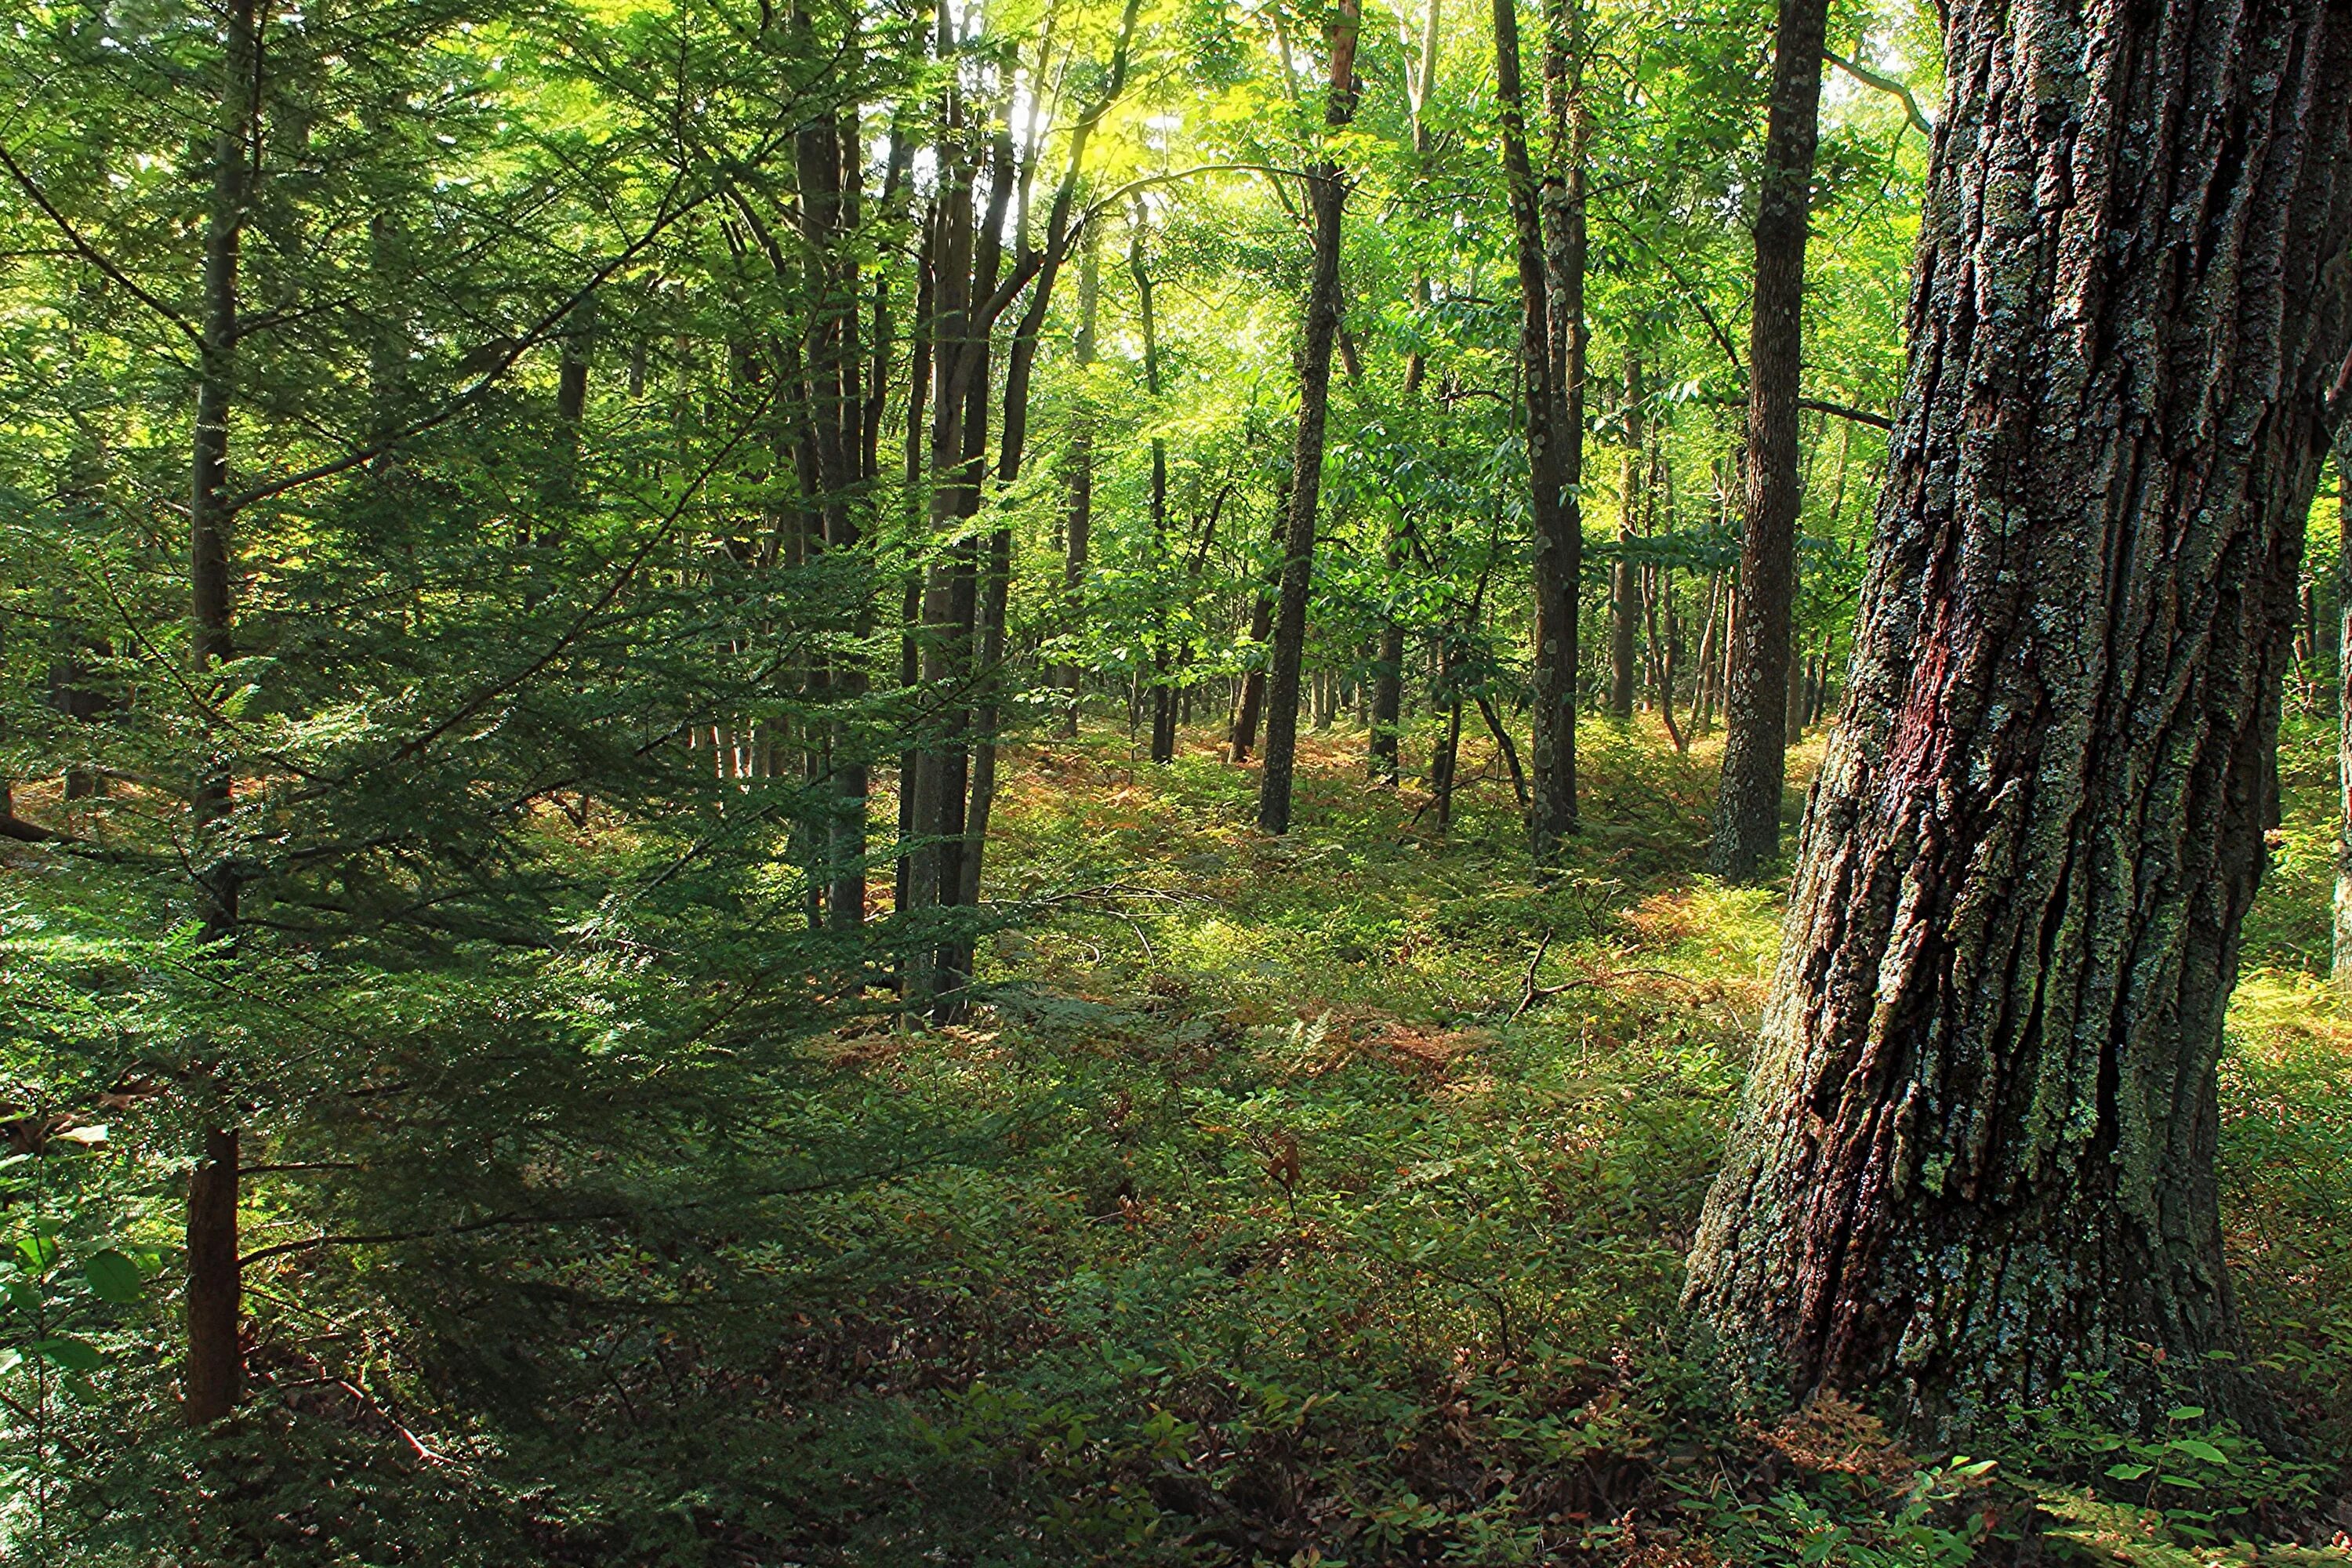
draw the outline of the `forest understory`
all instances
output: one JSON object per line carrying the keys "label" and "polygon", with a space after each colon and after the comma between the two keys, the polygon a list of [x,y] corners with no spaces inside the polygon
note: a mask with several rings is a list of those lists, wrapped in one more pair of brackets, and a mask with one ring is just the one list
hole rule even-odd
{"label": "forest understory", "polygon": [[[2155,1435],[2104,1427],[2096,1392],[2017,1416],[2005,1446],[1969,1455],[1906,1452],[1859,1405],[1828,1398],[1774,1420],[1732,1418],[1677,1347],[1676,1292],[1769,976],[1780,896],[1724,888],[1699,872],[1712,773],[1706,742],[1684,756],[1643,722],[1587,725],[1587,823],[1568,873],[1540,891],[1509,870],[1524,849],[1507,777],[1472,751],[1449,836],[1433,833],[1425,793],[1363,783],[1358,735],[1306,737],[1296,831],[1277,841],[1249,823],[1253,777],[1189,734],[1172,768],[1153,769],[1117,727],[1021,747],[1007,768],[992,903],[1009,917],[982,951],[986,1001],[964,1025],[916,1033],[850,1025],[824,1042],[845,1119],[881,1094],[917,1125],[988,1128],[981,1142],[912,1157],[905,1173],[809,1198],[799,1227],[830,1243],[757,1357],[733,1335],[633,1344],[624,1326],[583,1340],[610,1370],[551,1416],[548,1453],[425,1429],[352,1391],[306,1387],[304,1321],[264,1316],[247,1433],[256,1496],[297,1484],[290,1452],[366,1454],[335,1535],[366,1521],[423,1551],[420,1517],[444,1521],[446,1561],[657,1562],[666,1519],[677,1551],[748,1563],[1900,1563],[2339,1562],[2352,1521],[2352,1011],[2324,983],[2332,776],[2317,730],[2288,736],[2288,818],[2251,931],[2223,1074],[2225,1217],[2250,1345],[2303,1450],[2281,1459],[2189,1406]],[[512,1473],[555,1478],[518,1496]]]}
{"label": "forest understory", "polygon": [[33,0],[0,29],[0,1568],[2209,1568],[2352,1563],[2352,0]]}
{"label": "forest understory", "polygon": [[[2305,1451],[2283,1461],[2188,1406],[2156,1436],[2105,1429],[2095,1396],[2019,1416],[2010,1447],[1976,1455],[1909,1454],[1858,1406],[1829,1399],[1775,1421],[1734,1421],[1677,1350],[1676,1292],[1770,976],[1781,898],[1715,884],[1700,867],[1714,758],[1643,722],[1587,725],[1586,824],[1568,874],[1539,891],[1514,874],[1523,828],[1498,759],[1469,752],[1450,835],[1434,836],[1427,793],[1369,785],[1345,728],[1305,742],[1297,828],[1277,841],[1250,825],[1254,777],[1192,734],[1171,769],[1153,769],[1117,728],[1023,748],[999,806],[1003,858],[995,900],[1035,912],[986,946],[991,1003],[966,1026],[922,1034],[849,1030],[830,1047],[843,1066],[913,1100],[1007,1119],[1006,1160],[944,1167],[847,1200],[840,1226],[905,1261],[898,1277],[813,1308],[786,1335],[764,1403],[779,1489],[802,1500],[786,1557],[831,1562],[1668,1564],[2341,1562],[2352,1508],[2352,1010],[2326,985],[2333,735],[2307,734],[2275,869],[2253,916],[2224,1075],[2226,1219],[2250,1344]],[[1819,736],[1798,754],[1789,816],[1819,754]]]}

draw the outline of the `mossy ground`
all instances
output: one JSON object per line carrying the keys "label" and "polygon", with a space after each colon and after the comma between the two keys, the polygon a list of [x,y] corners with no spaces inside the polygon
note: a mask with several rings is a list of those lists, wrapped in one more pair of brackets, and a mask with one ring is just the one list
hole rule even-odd
{"label": "mossy ground", "polygon": [[2252,1562],[2329,1560],[2352,1512],[2352,1017],[2313,973],[2313,880],[2302,850],[2331,797],[2294,787],[2284,865],[2257,914],[2225,1078],[2230,1231],[2253,1343],[2310,1447],[2302,1466],[2273,1463],[2190,1414],[2158,1439],[2100,1430],[2092,1400],[2025,1427],[1992,1468],[1903,1454],[1862,1411],[1832,1405],[1763,1431],[1722,1414],[1675,1350],[1676,1290],[1777,948],[1778,895],[1719,888],[1699,873],[1714,755],[1680,756],[1647,726],[1583,728],[1583,833],[1571,873],[1542,890],[1529,885],[1509,784],[1475,750],[1450,835],[1435,836],[1423,793],[1365,783],[1360,733],[1308,738],[1293,835],[1272,841],[1252,826],[1255,772],[1225,765],[1200,735],[1170,769],[1142,763],[1121,731],[1019,749],[998,805],[990,896],[1034,913],[983,946],[992,1000],[965,1028],[843,1039],[842,1058],[919,1100],[1013,1118],[1001,1154],[857,1197],[854,1227],[920,1250],[887,1289],[846,1287],[784,1345],[798,1522],[811,1560],[847,1563],[1688,1563]]}

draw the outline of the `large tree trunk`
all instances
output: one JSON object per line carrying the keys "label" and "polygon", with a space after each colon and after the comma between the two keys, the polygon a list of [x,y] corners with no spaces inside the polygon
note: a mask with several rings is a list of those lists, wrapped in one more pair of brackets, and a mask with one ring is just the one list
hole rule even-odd
{"label": "large tree trunk", "polygon": [[[1267,833],[1286,834],[1290,826],[1299,690],[1325,438],[1332,352],[1339,317],[1339,270],[1347,174],[1336,162],[1325,159],[1309,167],[1306,182],[1313,214],[1312,269],[1304,309],[1299,362],[1300,400],[1266,692],[1266,731],[1258,813],[1259,826]],[[1333,37],[1326,110],[1327,124],[1343,128],[1352,117],[1355,100],[1353,68],[1358,26],[1357,0],[1341,0]]]}
{"label": "large tree trunk", "polygon": [[[229,422],[236,394],[240,329],[238,277],[241,235],[252,200],[249,146],[258,115],[258,65],[255,0],[232,0],[226,13],[224,72],[204,255],[202,341],[192,448],[190,578],[194,661],[198,681],[235,656],[230,535],[235,521],[226,489]],[[241,1395],[244,1375],[239,1332],[241,1282],[238,1263],[238,1136],[234,1127],[212,1126],[204,1132],[204,1152],[189,1179],[185,1217],[188,1272],[185,1303],[186,1351],[183,1373],[183,1413],[189,1425],[204,1426],[227,1415]],[[216,753],[205,758],[191,804],[196,914],[205,941],[223,946],[236,940],[239,879],[222,830],[232,807],[232,779],[226,758]],[[209,1078],[209,1064],[198,1061],[194,1079]],[[226,737],[205,736],[207,750],[226,743]]]}
{"label": "large tree trunk", "polygon": [[1874,1393],[1913,1428],[1951,1436],[2054,1391],[2071,1371],[2104,1371],[2147,1412],[2162,1385],[2220,1411],[2259,1419],[2262,1400],[2229,1351],[2237,1329],[2219,1228],[2214,1165],[2221,1024],[2276,803],[2274,742],[2305,520],[2326,452],[2324,405],[2346,360],[2347,284],[2336,262],[2352,233],[2352,14],[2337,0],[2186,0],[2158,10],[2115,1],[1954,0],[1945,31],[1953,95],[1931,179],[1912,310],[1909,384],[1895,429],[1845,702],[1807,817],[1777,975],[1745,1104],[1694,1252],[1686,1300],[1732,1371],[1753,1386]]}
{"label": "large tree trunk", "polygon": [[1715,815],[1709,868],[1729,880],[1750,880],[1776,855],[1786,768],[1786,716],[1796,529],[1801,501],[1799,411],[1804,264],[1828,0],[1781,0],[1776,36],[1773,85],[1755,231],[1755,292],[1751,320],[1746,510],[1723,767]]}

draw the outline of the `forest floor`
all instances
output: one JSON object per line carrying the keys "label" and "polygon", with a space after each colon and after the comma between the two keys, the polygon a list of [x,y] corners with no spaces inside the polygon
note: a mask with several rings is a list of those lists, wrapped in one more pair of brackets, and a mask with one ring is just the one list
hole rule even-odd
{"label": "forest floor", "polygon": [[1437,837],[1423,793],[1366,784],[1360,732],[1307,738],[1294,834],[1274,841],[1252,826],[1255,772],[1225,766],[1202,734],[1166,770],[1139,760],[1123,731],[1019,749],[998,806],[990,894],[1033,912],[983,946],[992,999],[964,1028],[836,1040],[842,1062],[943,1114],[1003,1116],[1000,1152],[859,1196],[856,1231],[919,1237],[919,1261],[813,1310],[784,1352],[801,1438],[786,1464],[811,1558],[848,1563],[1616,1563],[1649,1564],[2346,1562],[2352,1527],[2352,1013],[2326,988],[2330,780],[2324,735],[2290,736],[2279,868],[2254,916],[2224,1074],[2227,1225],[2251,1341],[2307,1450],[2278,1461],[2189,1406],[2156,1436],[2103,1429],[2096,1390],[2019,1420],[2004,1448],[1972,1457],[1907,1455],[1859,1410],[1832,1403],[1765,1426],[1726,1416],[1675,1349],[1675,1303],[1685,1252],[1738,1086],[1775,952],[1779,893],[1722,889],[1699,873],[1715,754],[1678,755],[1650,726],[1583,728],[1583,830],[1569,876],[1531,888],[1509,783],[1471,751],[1451,834]]}

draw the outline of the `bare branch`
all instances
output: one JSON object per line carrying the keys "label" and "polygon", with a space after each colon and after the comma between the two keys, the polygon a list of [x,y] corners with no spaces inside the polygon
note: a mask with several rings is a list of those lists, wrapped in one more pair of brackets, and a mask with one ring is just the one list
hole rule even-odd
{"label": "bare branch", "polygon": [[1931,120],[1925,114],[1909,87],[1898,79],[1885,76],[1830,51],[1823,50],[1823,58],[1842,69],[1857,81],[1874,89],[1897,98],[1906,109],[1908,123],[1932,140],[1935,128]]}

